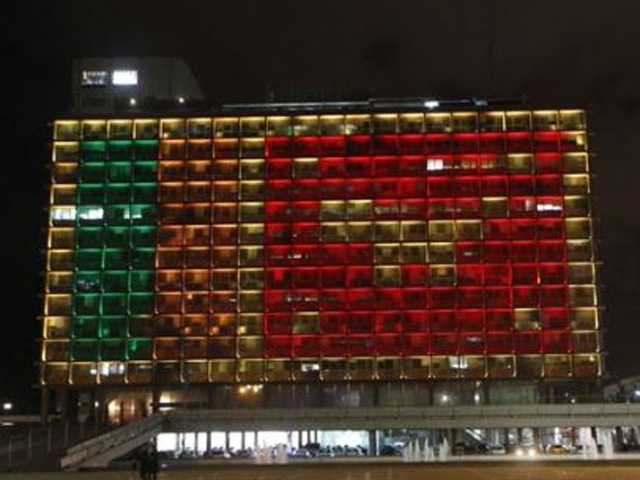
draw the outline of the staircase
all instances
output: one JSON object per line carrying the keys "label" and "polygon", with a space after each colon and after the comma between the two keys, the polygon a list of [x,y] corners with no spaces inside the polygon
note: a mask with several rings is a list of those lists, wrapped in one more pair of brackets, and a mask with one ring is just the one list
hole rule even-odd
{"label": "staircase", "polygon": [[164,417],[160,414],[156,414],[150,417],[128,424],[79,443],[68,449],[66,453],[60,460],[60,468],[72,471],[90,468],[105,468],[113,460],[148,442],[162,432]]}

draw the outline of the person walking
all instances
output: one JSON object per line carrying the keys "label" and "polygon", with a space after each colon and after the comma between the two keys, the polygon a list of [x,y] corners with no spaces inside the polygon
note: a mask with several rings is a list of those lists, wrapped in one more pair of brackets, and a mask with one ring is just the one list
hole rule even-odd
{"label": "person walking", "polygon": [[148,451],[148,447],[146,445],[138,452],[138,468],[140,480],[149,480],[149,476],[150,456]]}
{"label": "person walking", "polygon": [[152,444],[148,457],[148,480],[157,480],[157,476],[160,469],[160,464],[159,455],[155,444]]}

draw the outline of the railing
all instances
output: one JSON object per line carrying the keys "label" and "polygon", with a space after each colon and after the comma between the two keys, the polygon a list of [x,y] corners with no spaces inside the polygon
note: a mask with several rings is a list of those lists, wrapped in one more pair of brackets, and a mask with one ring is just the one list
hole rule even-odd
{"label": "railing", "polygon": [[62,421],[54,417],[51,422],[44,425],[35,424],[30,417],[25,423],[16,417],[13,425],[7,425],[3,426],[0,438],[0,470],[33,469],[46,467],[51,469],[57,464],[56,458],[71,445],[114,428],[109,425],[94,423],[88,425],[82,424],[73,424],[68,421]]}
{"label": "railing", "polygon": [[568,404],[562,405],[448,406],[413,408],[299,409],[247,409],[225,410],[176,410],[167,413],[166,431],[250,430],[255,429],[333,429],[350,428],[373,429],[396,428],[480,428],[589,426],[606,427],[640,425],[640,404]]}

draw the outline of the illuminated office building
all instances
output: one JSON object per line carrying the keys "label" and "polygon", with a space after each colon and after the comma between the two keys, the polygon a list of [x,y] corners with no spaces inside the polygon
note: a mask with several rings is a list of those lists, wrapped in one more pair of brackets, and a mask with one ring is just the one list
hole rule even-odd
{"label": "illuminated office building", "polygon": [[55,122],[42,355],[42,384],[53,391],[91,391],[107,403],[119,398],[132,402],[131,410],[173,402],[220,406],[354,406],[545,401],[552,385],[594,385],[601,374],[598,295],[590,203],[590,181],[585,112],[580,110],[509,110],[465,105],[445,111],[445,106],[428,102],[401,108],[365,103],[228,107],[207,116],[61,119]]}

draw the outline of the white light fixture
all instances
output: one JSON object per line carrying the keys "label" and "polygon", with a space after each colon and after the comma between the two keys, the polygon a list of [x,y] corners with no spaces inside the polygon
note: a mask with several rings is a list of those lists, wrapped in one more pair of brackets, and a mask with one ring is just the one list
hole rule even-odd
{"label": "white light fixture", "polygon": [[84,86],[102,86],[107,85],[108,79],[108,72],[100,70],[84,70],[81,74],[81,84]]}
{"label": "white light fixture", "polygon": [[138,84],[138,70],[114,70],[112,73],[112,84],[119,86],[130,86]]}
{"label": "white light fixture", "polygon": [[440,105],[439,101],[435,100],[427,100],[425,101],[424,102],[424,107],[427,109],[432,110],[438,108]]}
{"label": "white light fixture", "polygon": [[134,98],[130,98],[129,101],[129,105],[133,107],[137,105],[137,100]]}
{"label": "white light fixture", "polygon": [[5,402],[4,404],[3,402],[3,410],[6,411],[11,411],[13,408],[13,404],[9,402]]}
{"label": "white light fixture", "polygon": [[186,100],[185,99],[184,97],[180,96],[178,97],[177,98],[177,102],[180,104],[184,104]]}

